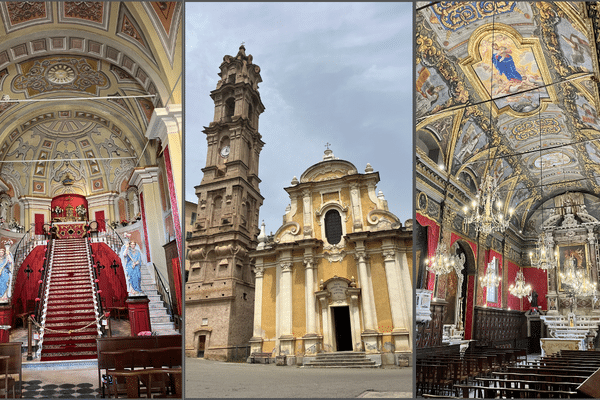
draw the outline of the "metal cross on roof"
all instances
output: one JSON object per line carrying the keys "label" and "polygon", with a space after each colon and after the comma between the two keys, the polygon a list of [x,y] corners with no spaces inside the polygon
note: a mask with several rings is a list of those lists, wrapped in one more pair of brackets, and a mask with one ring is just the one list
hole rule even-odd
{"label": "metal cross on roof", "polygon": [[329,150],[329,146],[331,146],[331,144],[327,142],[325,146],[327,147],[327,150]]}

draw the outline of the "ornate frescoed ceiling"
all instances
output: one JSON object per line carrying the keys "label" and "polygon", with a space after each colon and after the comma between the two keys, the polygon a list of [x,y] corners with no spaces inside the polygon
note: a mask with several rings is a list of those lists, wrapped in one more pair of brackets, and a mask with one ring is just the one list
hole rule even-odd
{"label": "ornate frescoed ceiling", "polygon": [[596,20],[595,3],[573,2],[491,2],[419,2],[416,6],[416,80],[417,156],[420,161],[445,178],[448,171],[450,181],[456,188],[456,202],[459,207],[474,199],[484,174],[492,174],[498,178],[505,216],[511,208],[516,211],[510,222],[515,230],[530,234],[539,227],[542,204],[547,217],[554,207],[552,199],[567,192],[583,192],[589,211],[600,194],[600,122],[597,112],[600,105],[597,85],[598,59],[593,25]]}
{"label": "ornate frescoed ceiling", "polygon": [[[86,195],[120,190],[134,168],[155,165],[158,144],[148,140],[145,134],[154,109],[172,103],[181,103],[181,41],[176,40],[182,31],[181,22],[183,4],[178,2],[1,2],[0,7],[0,92],[0,179],[9,186],[15,197],[26,196],[53,197],[66,191]],[[61,185],[66,176],[73,181],[69,186]]]}

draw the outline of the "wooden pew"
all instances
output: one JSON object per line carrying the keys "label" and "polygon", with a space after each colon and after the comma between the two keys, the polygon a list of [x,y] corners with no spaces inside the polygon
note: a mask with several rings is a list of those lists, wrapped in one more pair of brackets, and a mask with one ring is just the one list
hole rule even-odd
{"label": "wooden pew", "polygon": [[[166,366],[176,367],[178,365],[167,365],[174,360],[179,360],[179,366],[181,366],[182,342],[182,335],[164,335],[161,336],[123,337],[97,338],[98,376],[98,384],[102,391],[102,397],[104,397],[104,386],[101,379],[103,371],[116,368],[115,359],[116,353],[120,353],[135,349],[142,349],[146,350],[159,349],[167,349],[168,359],[169,361]],[[127,361],[127,355],[123,355],[122,362],[127,364],[130,368],[145,368],[143,365],[136,365],[134,361]],[[147,368],[152,368],[151,364],[145,366]],[[122,367],[127,369],[127,366]]]}
{"label": "wooden pew", "polygon": [[[9,342],[7,343],[0,343],[0,356],[8,356],[8,363],[5,369],[4,369],[8,375],[18,375],[18,395],[20,398],[22,391],[22,357],[21,350],[22,342]],[[16,397],[15,390],[15,383],[12,386],[13,397],[17,398]],[[10,381],[5,389],[7,395],[10,387]]]}

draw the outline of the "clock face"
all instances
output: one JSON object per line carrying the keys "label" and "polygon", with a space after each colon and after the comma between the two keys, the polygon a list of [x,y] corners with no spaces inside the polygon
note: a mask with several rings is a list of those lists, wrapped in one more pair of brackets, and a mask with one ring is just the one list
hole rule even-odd
{"label": "clock face", "polygon": [[221,149],[220,153],[221,157],[226,158],[227,158],[230,153],[230,148],[229,146],[225,146]]}

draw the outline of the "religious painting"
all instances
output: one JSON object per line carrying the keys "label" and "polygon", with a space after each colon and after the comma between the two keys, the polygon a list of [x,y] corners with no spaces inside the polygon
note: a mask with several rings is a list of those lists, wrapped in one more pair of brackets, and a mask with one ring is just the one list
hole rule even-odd
{"label": "religious painting", "polygon": [[461,133],[456,143],[454,151],[454,158],[459,167],[485,147],[487,147],[487,138],[482,129],[478,126],[472,120],[468,120],[464,125]]}
{"label": "religious painting", "polygon": [[513,172],[513,168],[503,159],[497,159],[494,163],[491,169],[492,175],[498,177],[498,182],[502,182],[508,178]]}
{"label": "religious painting", "polygon": [[597,164],[599,164],[600,162],[600,152],[596,146],[596,145],[591,142],[586,142],[585,145],[586,150],[591,161],[592,161]]}
{"label": "religious painting", "polygon": [[560,46],[566,59],[570,62],[573,67],[582,69],[582,71],[593,71],[592,60],[590,43],[586,39],[586,35],[577,30],[572,23],[565,19],[561,19],[556,28],[559,39]]}
{"label": "religious painting", "polygon": [[450,99],[448,88],[445,82],[435,69],[426,67],[419,63],[416,69],[417,78],[416,81],[416,115],[419,117],[429,114],[431,114],[441,109],[444,104]]}
{"label": "religious painting", "polygon": [[541,155],[535,158],[533,162],[535,169],[546,171],[554,167],[564,167],[570,164],[574,161],[568,155],[563,152],[552,152]]}
{"label": "religious painting", "polygon": [[600,124],[598,120],[596,110],[588,101],[584,96],[577,95],[576,101],[575,101],[580,118],[583,125],[586,125],[597,130],[600,130]]}
{"label": "religious painting", "polygon": [[562,291],[568,290],[565,284],[564,286],[560,277],[560,273],[566,274],[570,269],[575,272],[582,272],[586,278],[589,277],[588,264],[587,265],[588,255],[587,245],[585,244],[578,244],[560,245],[558,252],[558,268],[559,290]]}
{"label": "religious painting", "polygon": [[488,94],[495,98],[507,96],[494,101],[498,109],[508,106],[513,110],[522,113],[531,112],[539,106],[539,99],[550,97],[544,87],[537,90],[530,90],[545,85],[531,45],[522,47],[512,38],[505,34],[496,32],[487,35],[480,41],[478,49],[480,61],[472,65],[476,75]]}
{"label": "religious painting", "polygon": [[445,152],[449,145],[448,142],[452,135],[452,131],[454,115],[451,115],[446,117],[440,118],[428,124],[425,128],[435,134],[439,141],[440,147]]}

